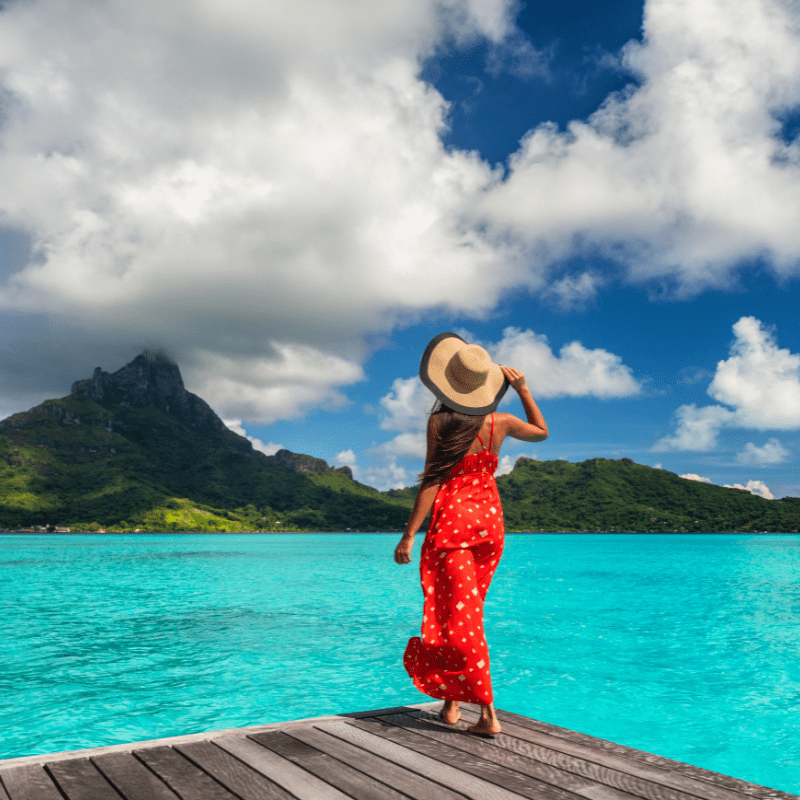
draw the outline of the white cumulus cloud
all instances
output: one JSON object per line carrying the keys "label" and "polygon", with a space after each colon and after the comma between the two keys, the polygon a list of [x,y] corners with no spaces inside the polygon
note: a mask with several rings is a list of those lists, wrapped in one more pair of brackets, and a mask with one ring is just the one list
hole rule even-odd
{"label": "white cumulus cloud", "polygon": [[391,489],[398,489],[417,484],[417,475],[403,465],[399,464],[396,457],[391,456],[372,465],[365,467],[354,467],[353,472],[355,480],[383,491]]}
{"label": "white cumulus cloud", "polygon": [[656,442],[652,449],[657,452],[672,450],[686,450],[707,451],[714,450],[717,446],[719,432],[722,427],[732,424],[735,418],[734,412],[720,406],[709,406],[699,408],[693,404],[680,406],[674,414],[677,421],[676,432],[670,436],[666,436]]}
{"label": "white cumulus cloud", "polygon": [[[528,77],[547,76],[548,51],[535,51],[512,24],[518,5],[510,0],[355,0],[345,3],[303,0],[288,4],[243,0],[15,0],[0,9],[0,218],[9,236],[30,243],[30,252],[0,275],[0,308],[13,333],[0,355],[0,406],[19,409],[34,384],[55,395],[68,364],[71,380],[100,364],[113,369],[144,346],[163,346],[178,356],[191,391],[204,392],[224,417],[255,423],[295,417],[311,407],[335,408],[345,402],[343,390],[359,378],[370,338],[437,310],[484,317],[508,291],[521,286],[577,308],[598,292],[599,276],[562,274],[566,257],[598,254],[633,278],[685,292],[728,283],[731,272],[747,258],[761,257],[781,276],[796,274],[800,258],[800,144],[784,140],[780,120],[800,105],[800,36],[796,4],[785,0],[646,0],[643,41],[626,45],[621,60],[639,84],[612,96],[588,120],[530,130],[505,171],[442,143],[449,106],[420,76],[427,59],[448,45],[488,44],[496,68]],[[617,356],[573,342],[554,356],[535,336],[524,346],[544,396],[628,396],[639,386]],[[721,403],[738,402],[744,419],[750,406],[737,383],[748,375],[733,364],[716,385]],[[794,395],[784,411],[766,404],[771,425],[790,427]],[[310,363],[312,378],[288,367]],[[17,363],[30,365],[20,380]]]}
{"label": "white cumulus cloud", "polygon": [[359,364],[319,350],[309,346],[271,342],[269,355],[250,357],[234,357],[209,351],[195,351],[195,355],[182,365],[187,384],[192,384],[196,392],[213,407],[255,424],[267,425],[281,418],[286,419],[300,415],[306,408],[321,405],[330,409],[340,408],[349,401],[334,385],[344,385],[363,380],[363,370]]}
{"label": "white cumulus cloud", "polygon": [[428,414],[433,407],[436,398],[422,383],[418,376],[410,378],[398,378],[394,380],[391,391],[380,399],[381,418],[380,427],[385,430],[397,430],[405,432],[418,432],[426,430]]}
{"label": "white cumulus cloud", "polygon": [[[775,335],[754,317],[742,317],[733,327],[734,337],[729,358],[719,362],[708,392],[711,397],[723,404],[699,407],[693,404],[681,406],[675,413],[677,424],[675,433],[658,440],[653,450],[690,450],[707,451],[715,449],[720,430],[725,427],[765,430],[773,429],[794,430],[800,428],[800,355],[778,347]],[[772,439],[760,449],[749,442],[737,458],[742,463],[780,463],[790,455],[776,439]]]}
{"label": "white cumulus cloud", "polygon": [[510,176],[482,196],[480,216],[529,248],[532,257],[549,261],[597,252],[625,265],[632,280],[669,279],[678,293],[690,293],[708,286],[728,285],[731,273],[748,257],[763,257],[779,274],[797,274],[800,252],[800,151],[797,140],[786,143],[781,134],[781,119],[800,104],[800,29],[796,4],[785,0],[648,0],[645,5],[642,42],[631,42],[623,49],[622,64],[636,75],[639,83],[613,95],[586,121],[571,121],[564,131],[548,122],[529,132],[510,162]]}
{"label": "white cumulus cloud", "polygon": [[738,483],[732,484],[734,485],[725,484],[725,488],[733,488],[749,492],[768,500],[773,500],[774,498],[772,493],[763,481],[753,480],[749,480],[746,485]]}
{"label": "white cumulus cloud", "polygon": [[756,465],[777,464],[785,462],[789,458],[790,454],[786,448],[782,446],[779,440],[775,438],[771,438],[767,443],[759,447],[749,441],[741,452],[737,454],[736,459],[738,463],[748,465]]}
{"label": "white cumulus cloud", "polygon": [[689,480],[699,482],[707,483],[711,483],[710,479],[699,475],[694,473],[687,473],[679,475],[679,477]]}
{"label": "white cumulus cloud", "polygon": [[593,273],[585,272],[578,275],[567,275],[550,283],[542,292],[542,296],[553,301],[563,310],[583,310],[588,302],[595,298],[602,283],[601,277]]}
{"label": "white cumulus cloud", "polygon": [[623,363],[621,357],[601,348],[589,349],[577,341],[564,345],[556,356],[544,335],[514,327],[504,329],[501,342],[484,344],[496,362],[519,369],[525,374],[527,383],[535,397],[551,398],[566,396],[591,396],[603,399],[631,396],[639,393],[641,387],[634,377],[630,368]]}
{"label": "white cumulus cloud", "polygon": [[242,426],[242,420],[223,420],[224,424],[231,430],[239,435],[244,437],[250,441],[254,449],[259,451],[269,456],[274,455],[278,450],[285,449],[283,445],[272,442],[266,443],[259,439],[248,435],[246,431]]}
{"label": "white cumulus cloud", "polygon": [[800,355],[778,347],[774,333],[765,328],[759,320],[753,317],[742,317],[733,327],[735,338],[729,359],[719,362],[715,376],[708,390],[709,395],[719,402],[736,408],[738,426],[760,430],[777,429],[790,430],[800,428]]}
{"label": "white cumulus cloud", "polygon": [[332,464],[337,467],[346,466],[355,467],[357,464],[357,457],[352,449],[347,449],[335,455],[332,461]]}
{"label": "white cumulus cloud", "polygon": [[499,459],[498,466],[495,475],[498,476],[509,474],[513,469],[518,459],[523,457],[534,460],[538,460],[536,453],[526,454],[519,453],[513,456],[508,454],[503,456]]}
{"label": "white cumulus cloud", "polygon": [[[75,374],[131,356],[144,344],[158,344],[177,354],[193,392],[216,386],[212,404],[225,416],[255,423],[296,416],[309,407],[337,405],[340,389],[357,379],[368,350],[364,335],[392,329],[400,313],[406,321],[432,307],[444,306],[481,315],[525,272],[513,253],[464,221],[473,196],[496,180],[494,171],[474,154],[445,149],[441,140],[447,105],[418,75],[423,61],[443,42],[501,41],[514,30],[509,0],[475,0],[457,4],[444,0],[359,0],[347,4],[300,0],[290,6],[253,0],[192,0],[125,2],[121,0],[32,0],[5,4],[0,12],[0,216],[6,229],[21,232],[32,245],[30,260],[0,277],[0,310],[13,317],[28,362],[47,375],[49,361],[78,360]],[[59,321],[66,333],[56,354],[45,335],[34,349],[30,333],[42,328],[41,316]],[[0,368],[1,391],[12,394],[14,369],[7,355]],[[314,364],[311,378],[280,373],[288,362]]]}

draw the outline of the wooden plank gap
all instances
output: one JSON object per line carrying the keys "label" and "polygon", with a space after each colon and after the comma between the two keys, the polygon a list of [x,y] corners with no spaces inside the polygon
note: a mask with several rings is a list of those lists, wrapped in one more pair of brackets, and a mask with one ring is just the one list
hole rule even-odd
{"label": "wooden plank gap", "polygon": [[536,729],[554,736],[578,743],[583,743],[597,749],[616,754],[629,759],[636,760],[706,782],[763,800],[769,798],[776,800],[797,800],[798,795],[767,787],[734,777],[654,754],[553,725],[507,711],[497,710],[498,718],[517,724],[523,727]]}
{"label": "wooden plank gap", "polygon": [[[467,731],[468,724],[462,721],[455,727],[449,726],[437,717],[431,716],[429,720],[402,715],[381,716],[382,721],[457,750],[472,757],[492,763],[501,770],[508,771],[513,774],[497,773],[503,775],[506,781],[510,780],[518,782],[524,779],[513,775],[515,773],[533,780],[524,782],[536,791],[569,800],[576,795],[593,798],[600,787],[595,782],[508,751],[502,746],[506,737],[488,740],[477,737]],[[630,795],[606,787],[607,800],[638,800]],[[504,782],[503,785],[518,791],[515,783]]]}
{"label": "wooden plank gap", "polygon": [[277,732],[260,734],[250,737],[257,742],[296,764],[344,793],[353,800],[408,800],[407,796],[380,782],[363,772],[298,738]]}
{"label": "wooden plank gap", "polygon": [[68,800],[120,800],[121,796],[88,758],[81,758],[46,765],[47,770]]}
{"label": "wooden plank gap", "polygon": [[[595,761],[590,761],[577,757],[515,737],[512,726],[507,726],[504,732],[499,735],[495,741],[506,750],[590,780],[598,788],[576,791],[588,797],[594,797],[598,790],[605,791],[602,787],[606,787],[610,790],[651,800],[696,800],[696,796],[663,785],[655,781],[646,780],[606,766]],[[414,717],[424,712],[415,712]]]}
{"label": "wooden plank gap", "polygon": [[419,775],[375,754],[314,727],[292,730],[290,735],[308,743],[365,773],[388,786],[399,789],[407,796],[416,800],[428,800],[434,796],[437,800],[464,800],[465,796]]}
{"label": "wooden plank gap", "polygon": [[151,770],[183,800],[238,800],[235,796],[213,778],[171,747],[163,746],[134,751],[134,755]]}
{"label": "wooden plank gap", "polygon": [[293,795],[271,780],[244,763],[212,742],[199,742],[178,746],[177,749],[186,757],[232,792],[244,800],[294,800]]}
{"label": "wooden plank gap", "polygon": [[608,800],[634,800],[641,797],[650,800],[689,800],[688,796],[662,797],[645,795],[605,783],[594,776],[583,775],[567,768],[568,764],[541,759],[535,751],[521,752],[515,746],[515,740],[504,734],[500,734],[493,740],[482,740],[467,732],[468,723],[461,721],[458,728],[449,727],[438,717],[422,716],[427,712],[414,712],[412,716],[402,715],[386,718],[388,722],[408,727],[423,735],[485,758],[506,767],[538,779],[545,783],[593,800],[600,794]]}
{"label": "wooden plank gap", "polygon": [[92,761],[97,768],[126,800],[180,800],[177,795],[146,766],[131,753],[122,753],[116,752],[92,757]]}
{"label": "wooden plank gap", "polygon": [[295,764],[247,737],[223,737],[213,740],[215,744],[279,785],[300,800],[351,800],[345,794]]}
{"label": "wooden plank gap", "polygon": [[[582,743],[576,743],[565,738],[557,737],[505,721],[502,728],[506,734],[570,755],[641,778],[704,800],[750,800],[748,795],[723,787],[650,764]],[[764,798],[773,797],[770,790],[764,787]]]}
{"label": "wooden plank gap", "polygon": [[315,726],[322,730],[372,752],[416,773],[476,800],[517,800],[524,796],[464,770],[461,762],[457,761],[459,768],[452,766],[452,760],[430,752],[424,746],[408,748],[404,743],[395,741],[390,732],[394,730],[389,725],[365,720],[357,720],[346,723],[337,723]]}
{"label": "wooden plank gap", "polygon": [[57,786],[49,773],[45,770],[44,765],[34,764],[13,767],[0,771],[0,778],[11,800],[64,800],[64,795]]}

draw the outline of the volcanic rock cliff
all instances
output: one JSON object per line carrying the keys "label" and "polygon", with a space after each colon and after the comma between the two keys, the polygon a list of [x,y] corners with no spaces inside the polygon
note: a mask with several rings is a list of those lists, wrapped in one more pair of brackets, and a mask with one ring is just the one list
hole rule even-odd
{"label": "volcanic rock cliff", "polygon": [[229,432],[222,421],[204,400],[185,389],[178,366],[161,354],[145,352],[139,355],[131,362],[111,375],[97,366],[91,378],[77,381],[72,386],[71,393],[75,396],[85,395],[106,407],[115,406],[138,408],[156,408],[172,415],[193,430],[224,435]]}

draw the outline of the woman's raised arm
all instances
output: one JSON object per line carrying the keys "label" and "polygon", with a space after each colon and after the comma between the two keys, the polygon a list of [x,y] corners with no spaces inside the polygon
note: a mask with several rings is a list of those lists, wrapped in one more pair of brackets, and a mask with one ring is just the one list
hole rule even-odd
{"label": "woman's raised arm", "polygon": [[543,416],[527,387],[523,373],[518,370],[505,366],[500,366],[503,374],[518,394],[522,403],[527,416],[527,422],[509,414],[505,421],[505,434],[524,441],[537,442],[548,438],[549,432]]}

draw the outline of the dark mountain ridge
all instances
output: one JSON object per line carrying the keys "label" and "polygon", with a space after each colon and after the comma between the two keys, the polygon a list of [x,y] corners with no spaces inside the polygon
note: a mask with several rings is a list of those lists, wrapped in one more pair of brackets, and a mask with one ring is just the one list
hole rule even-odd
{"label": "dark mountain ridge", "polygon": [[91,378],[74,382],[71,394],[0,421],[0,528],[17,528],[24,525],[69,525],[73,527],[135,527],[158,530],[361,529],[400,528],[407,518],[407,504],[354,481],[349,467],[333,469],[324,460],[282,449],[270,457],[260,452],[245,438],[229,430],[205,401],[185,389],[178,366],[160,354],[143,353],[112,375],[97,368]]}
{"label": "dark mountain ridge", "polygon": [[232,433],[204,400],[186,390],[178,366],[165,356],[147,351],[111,375],[97,366],[91,378],[73,382],[71,390],[71,396],[85,396],[106,407],[117,406],[142,409],[155,408],[170,414],[188,427],[196,430],[221,436]]}

